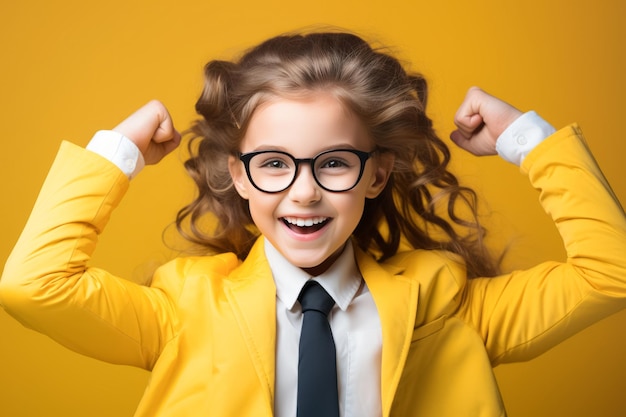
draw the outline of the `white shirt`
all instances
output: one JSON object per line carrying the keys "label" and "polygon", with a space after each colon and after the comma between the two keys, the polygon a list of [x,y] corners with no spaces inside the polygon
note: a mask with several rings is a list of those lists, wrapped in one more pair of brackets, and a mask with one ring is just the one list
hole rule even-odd
{"label": "white shirt", "polygon": [[[337,350],[338,382],[340,405],[340,416],[345,417],[377,417],[381,415],[380,377],[381,367],[382,329],[374,301],[358,270],[351,241],[348,241],[340,258],[323,274],[315,278],[335,300],[336,304],[328,316]],[[302,314],[297,298],[305,282],[311,278],[307,273],[291,264],[266,240],[265,252],[273,274],[277,290],[276,310],[277,326],[275,404],[275,416],[280,417],[294,417],[296,413],[298,346],[302,320]],[[509,126],[497,140],[496,150],[502,158],[517,165],[544,139],[555,132],[554,128],[532,111],[522,115]],[[143,156],[129,139],[118,133],[110,131],[99,131],[86,148],[108,159],[121,169],[129,178],[133,178],[143,166]]]}

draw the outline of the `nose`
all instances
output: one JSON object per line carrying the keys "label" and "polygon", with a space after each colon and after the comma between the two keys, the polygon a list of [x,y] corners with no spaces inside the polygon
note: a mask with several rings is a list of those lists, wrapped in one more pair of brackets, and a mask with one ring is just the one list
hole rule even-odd
{"label": "nose", "polygon": [[315,180],[309,164],[302,164],[299,168],[295,179],[289,190],[289,197],[294,201],[304,205],[310,205],[320,200],[321,196],[321,189]]}

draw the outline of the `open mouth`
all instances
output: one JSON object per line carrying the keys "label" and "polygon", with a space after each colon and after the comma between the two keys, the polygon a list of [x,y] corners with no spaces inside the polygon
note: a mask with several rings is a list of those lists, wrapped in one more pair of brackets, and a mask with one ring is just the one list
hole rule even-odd
{"label": "open mouth", "polygon": [[327,217],[300,218],[290,217],[283,217],[282,220],[287,227],[292,230],[298,233],[303,234],[308,234],[313,233],[323,228],[331,219]]}

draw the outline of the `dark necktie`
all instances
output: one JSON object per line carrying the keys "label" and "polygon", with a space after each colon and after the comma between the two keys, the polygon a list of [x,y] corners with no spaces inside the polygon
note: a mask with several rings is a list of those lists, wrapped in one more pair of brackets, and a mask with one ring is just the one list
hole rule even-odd
{"label": "dark necktie", "polygon": [[331,296],[315,281],[311,280],[305,284],[300,294],[299,299],[304,314],[299,349],[297,404],[297,417],[339,417],[339,407],[338,396],[335,346],[327,316],[335,303]]}

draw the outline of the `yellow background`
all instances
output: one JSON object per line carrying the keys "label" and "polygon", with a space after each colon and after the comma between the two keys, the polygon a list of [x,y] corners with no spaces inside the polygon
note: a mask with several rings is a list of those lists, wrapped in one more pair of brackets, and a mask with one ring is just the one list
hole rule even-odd
{"label": "yellow background", "polygon": [[[317,24],[339,25],[395,47],[399,55],[431,80],[430,112],[442,137],[451,130],[453,113],[470,85],[480,86],[526,110],[535,109],[558,128],[575,120],[582,125],[591,147],[621,201],[626,202],[624,111],[623,99],[626,95],[625,3],[621,1],[547,0],[402,1],[320,0],[313,2],[177,0],[112,0],[96,2],[85,0],[4,0],[0,6],[0,166],[2,177],[0,184],[0,260],[3,264],[20,232],[61,139],[85,145],[95,130],[111,127],[138,106],[155,97],[165,102],[181,130],[194,118],[193,105],[202,85],[201,68],[209,58],[229,58],[238,51],[277,33]],[[144,371],[101,363],[77,355],[24,328],[0,310],[0,416],[131,416],[149,376]],[[626,416],[624,393],[626,374],[626,313],[620,313],[598,324],[530,363],[501,366],[496,371],[511,416]],[[192,189],[183,172],[179,154],[174,154],[158,167],[150,167],[137,178],[102,239],[94,262],[128,278],[139,279],[172,254],[162,244],[161,235],[179,208],[192,197]],[[507,266],[523,267],[549,258],[564,258],[557,233],[536,203],[536,196],[518,171],[497,158],[476,159],[460,154],[455,164],[459,173],[489,201],[494,244],[513,243]]]}

